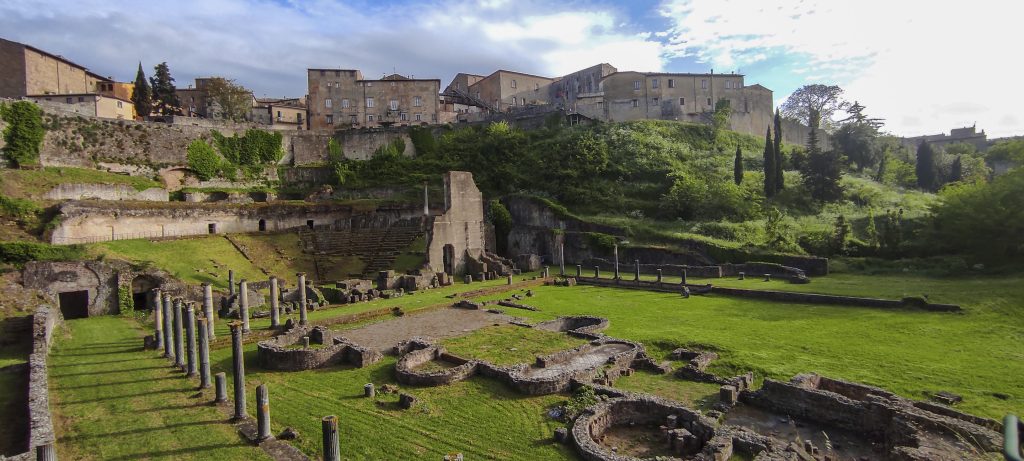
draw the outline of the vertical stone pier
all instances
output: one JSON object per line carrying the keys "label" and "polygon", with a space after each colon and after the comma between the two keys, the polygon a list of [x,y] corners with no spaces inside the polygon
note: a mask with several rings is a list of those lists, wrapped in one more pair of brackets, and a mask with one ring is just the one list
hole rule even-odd
{"label": "vertical stone pier", "polygon": [[228,276],[228,278],[229,296],[233,296],[235,293],[235,280],[234,271],[229,269]]}
{"label": "vertical stone pier", "polygon": [[184,349],[183,326],[184,318],[183,320],[182,304],[180,299],[175,299],[173,303],[174,319],[174,344],[175,366],[183,370],[185,366]]}
{"label": "vertical stone pier", "polygon": [[199,360],[200,388],[210,388],[210,371],[209,348],[209,339],[208,330],[209,326],[208,319],[204,317],[200,317],[197,322],[199,349]]}
{"label": "vertical stone pier", "polygon": [[187,376],[194,377],[197,373],[197,356],[195,318],[194,307],[192,303],[188,303],[184,310],[185,314],[184,318],[185,323],[187,358]]}
{"label": "vertical stone pier", "polygon": [[162,309],[164,336],[163,340],[164,346],[164,356],[173,360],[174,357],[173,352],[174,348],[172,340],[173,336],[173,316],[171,298],[170,293],[164,293],[163,295]]}
{"label": "vertical stone pier", "polygon": [[614,263],[614,278],[617,282],[620,279],[619,262],[617,245],[615,245],[613,249]]}
{"label": "vertical stone pier", "polygon": [[565,272],[564,249],[564,243],[559,243],[559,262],[560,276],[566,276]]}
{"label": "vertical stone pier", "polygon": [[308,325],[307,306],[306,279],[306,274],[301,272],[297,273],[298,281],[300,317],[299,325]]}
{"label": "vertical stone pier", "polygon": [[208,283],[202,284],[203,290],[203,313],[208,322],[208,331],[209,339],[211,340],[215,339],[214,329],[215,327],[212,284]]}
{"label": "vertical stone pier", "polygon": [[681,285],[686,285],[687,283],[687,274],[686,269],[682,269],[681,272]]}
{"label": "vertical stone pier", "polygon": [[257,412],[257,429],[258,427],[257,443],[262,442],[273,438],[271,434],[269,406],[269,398],[268,389],[266,384],[261,383],[256,388]]}
{"label": "vertical stone pier", "polygon": [[322,424],[324,461],[340,461],[340,451],[338,431],[338,421],[337,416],[332,415],[322,418]]}
{"label": "vertical stone pier", "polygon": [[234,393],[234,409],[233,420],[243,420],[248,418],[246,411],[246,405],[244,365],[243,335],[241,322],[232,322],[230,325],[232,340],[233,375]]}
{"label": "vertical stone pier", "polygon": [[639,281],[640,279],[640,262],[638,259],[634,261],[634,281]]}
{"label": "vertical stone pier", "polygon": [[224,372],[220,372],[215,375],[215,398],[214,403],[218,404],[227,402],[227,392],[226,375]]}
{"label": "vertical stone pier", "polygon": [[275,276],[271,276],[269,280],[270,289],[271,317],[271,329],[277,329],[280,325],[280,318],[279,295],[278,281]]}
{"label": "vertical stone pier", "polygon": [[241,320],[243,333],[247,333],[250,331],[249,320],[248,291],[248,285],[246,280],[242,279],[239,284],[239,313]]}
{"label": "vertical stone pier", "polygon": [[152,313],[153,313],[153,319],[155,326],[154,338],[158,348],[163,342],[163,326],[162,303],[162,298],[161,291],[158,287],[152,290],[154,297],[154,301]]}

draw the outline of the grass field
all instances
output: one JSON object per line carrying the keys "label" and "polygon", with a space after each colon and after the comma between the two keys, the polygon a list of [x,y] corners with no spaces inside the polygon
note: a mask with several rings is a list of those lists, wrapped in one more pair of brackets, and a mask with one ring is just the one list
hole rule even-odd
{"label": "grass field", "polygon": [[521,363],[532,364],[536,356],[549,354],[581,345],[587,341],[560,333],[512,325],[502,325],[500,326],[489,326],[466,335],[447,339],[441,343],[455,356],[485,360],[497,365],[509,365]]}
{"label": "grass field", "polygon": [[270,459],[263,451],[247,444],[226,421],[227,417],[195,392],[195,383],[186,379],[154,351],[141,351],[141,331],[129,320],[118,317],[96,317],[87,319],[67,321],[67,332],[58,332],[49,362],[51,407],[54,414],[59,458],[67,460],[124,460],[147,459],[236,460],[246,461]]}
{"label": "grass field", "polygon": [[246,248],[247,253],[256,258],[260,267],[275,275],[291,278],[298,272],[315,273],[315,269],[312,257],[303,254],[299,236],[291,231],[286,233],[264,234],[234,234],[230,236]]}
{"label": "grass field", "polygon": [[142,190],[153,187],[164,187],[159,183],[148,178],[111,173],[89,169],[66,167],[46,167],[35,170],[3,169],[0,173],[0,194],[11,197],[37,199],[57,185],[65,183],[108,184],[125,184],[131,186],[137,190]]}
{"label": "grass field", "polygon": [[135,262],[150,261],[157,267],[167,271],[177,278],[189,284],[212,283],[217,289],[226,290],[228,286],[228,269],[234,270],[236,279],[263,280],[267,277],[222,236],[211,236],[167,241],[153,241],[141,239],[113,241],[91,245],[90,250],[95,253]]}

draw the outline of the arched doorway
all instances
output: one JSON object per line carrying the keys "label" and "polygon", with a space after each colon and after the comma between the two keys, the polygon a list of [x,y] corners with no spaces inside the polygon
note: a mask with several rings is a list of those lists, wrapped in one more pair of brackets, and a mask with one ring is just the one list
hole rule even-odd
{"label": "arched doorway", "polygon": [[266,220],[261,218],[258,222],[258,230],[261,232],[265,232],[267,227],[266,224]]}
{"label": "arched doorway", "polygon": [[450,275],[454,276],[455,264],[455,252],[453,244],[446,244],[443,248],[443,264],[444,272]]}
{"label": "arched doorway", "polygon": [[145,275],[141,275],[133,278],[131,285],[133,302],[136,310],[147,310],[151,309],[153,304],[149,302],[153,295],[152,289],[159,287],[159,281],[151,276]]}

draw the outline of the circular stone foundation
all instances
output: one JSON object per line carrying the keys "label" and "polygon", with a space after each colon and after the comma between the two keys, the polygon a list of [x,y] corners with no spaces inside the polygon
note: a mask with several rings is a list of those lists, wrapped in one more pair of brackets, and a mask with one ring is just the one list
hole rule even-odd
{"label": "circular stone foundation", "polygon": [[[680,459],[705,459],[705,447],[715,434],[715,422],[698,412],[676,403],[651,396],[641,396],[602,402],[587,409],[572,425],[573,438],[583,458],[589,461],[623,461],[641,459],[655,460],[655,456],[667,456]],[[613,450],[612,445],[630,448],[626,450]],[[633,454],[646,457],[637,459]]]}

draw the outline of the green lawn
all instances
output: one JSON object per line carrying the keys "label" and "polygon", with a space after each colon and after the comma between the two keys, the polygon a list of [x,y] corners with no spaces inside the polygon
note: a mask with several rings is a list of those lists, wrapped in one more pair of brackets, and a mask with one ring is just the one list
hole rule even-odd
{"label": "green lawn", "polygon": [[[234,270],[236,279],[264,280],[268,277],[251,263],[229,242],[222,236],[211,236],[176,240],[154,241],[144,239],[111,241],[91,245],[92,251],[112,257],[137,262],[150,261],[157,267],[167,271],[179,279],[190,284],[212,283],[217,289],[227,290],[228,269]],[[288,275],[294,278],[294,273]]]}
{"label": "green lawn", "polygon": [[441,342],[451,354],[465,358],[473,358],[487,361],[497,365],[509,365],[521,363],[533,363],[537,355],[545,355],[579,346],[587,342],[563,333],[541,330],[513,325],[487,326],[467,335],[447,339]]}
{"label": "green lawn", "polygon": [[49,362],[51,402],[58,439],[59,459],[131,460],[135,459],[254,460],[270,459],[261,450],[243,441],[221,411],[207,404],[211,399],[195,392],[196,382],[186,379],[154,351],[141,351],[142,333],[131,321],[118,317],[96,317],[67,321],[67,332],[58,332]]}
{"label": "green lawn", "polygon": [[670,375],[661,375],[646,371],[638,370],[631,376],[620,377],[615,383],[615,387],[631,391],[651,394],[678,401],[705,411],[711,409],[713,404],[718,402],[719,391],[720,385],[679,379],[675,378]]}
{"label": "green lawn", "polygon": [[37,199],[57,185],[67,183],[104,184],[125,184],[131,186],[137,190],[164,186],[149,178],[124,175],[88,169],[69,167],[45,167],[35,170],[4,169],[0,174],[0,193],[7,196],[22,198]]}
{"label": "green lawn", "polygon": [[302,253],[301,241],[297,233],[290,232],[285,233],[263,234],[232,234],[232,238],[246,247],[248,254],[257,259],[258,265],[272,274],[290,279],[298,272],[305,272],[309,274],[315,274],[315,269],[312,257]]}

